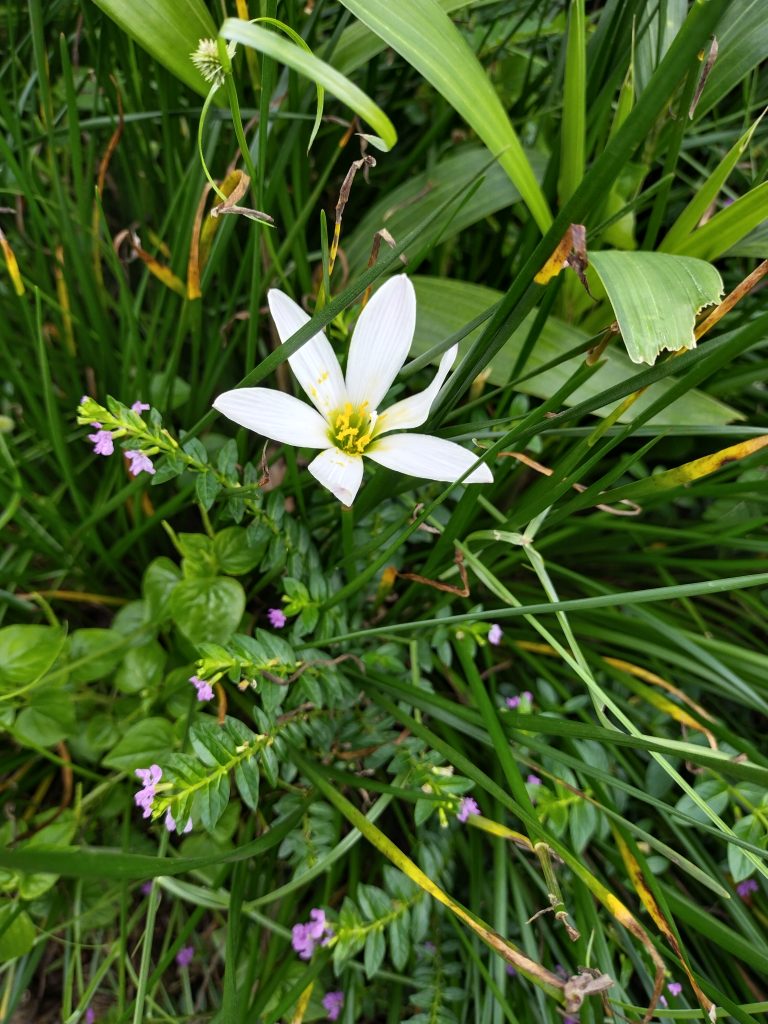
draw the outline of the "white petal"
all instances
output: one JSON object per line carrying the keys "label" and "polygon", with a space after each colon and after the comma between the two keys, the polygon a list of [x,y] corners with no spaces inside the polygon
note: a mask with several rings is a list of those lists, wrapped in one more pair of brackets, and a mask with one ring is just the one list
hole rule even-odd
{"label": "white petal", "polygon": [[328,424],[314,408],[294,397],[272,389],[260,388],[243,388],[226,392],[216,398],[213,407],[235,422],[269,439],[299,447],[316,448],[328,448],[331,443],[328,434]]}
{"label": "white petal", "polygon": [[410,349],[415,328],[416,300],[413,286],[406,275],[399,275],[388,281],[375,293],[360,315],[350,345],[346,374],[346,383],[350,401],[356,406],[368,401],[370,411],[375,411],[403,365]]}
{"label": "white petal", "polygon": [[[453,442],[426,434],[409,433],[391,435],[375,440],[364,454],[376,462],[395,471],[422,478],[448,482],[456,480],[476,462],[478,455]],[[487,464],[481,464],[462,482],[467,483],[489,483],[494,479]]]}
{"label": "white petal", "polygon": [[[322,330],[304,344],[299,350],[287,359],[302,388],[319,411],[328,418],[331,413],[344,406],[347,400],[346,390],[340,365],[331,345]],[[273,288],[268,293],[269,308],[281,341],[285,342],[311,319],[289,296]]]}
{"label": "white petal", "polygon": [[351,505],[361,485],[363,474],[363,461],[361,456],[351,456],[336,448],[329,448],[318,455],[308,466],[310,473],[325,487],[329,490],[345,505]]}
{"label": "white petal", "polygon": [[374,436],[393,430],[402,430],[409,429],[422,425],[428,417],[432,405],[455,361],[458,351],[458,345],[455,345],[442,356],[437,372],[432,382],[424,391],[397,402],[380,414],[376,422]]}

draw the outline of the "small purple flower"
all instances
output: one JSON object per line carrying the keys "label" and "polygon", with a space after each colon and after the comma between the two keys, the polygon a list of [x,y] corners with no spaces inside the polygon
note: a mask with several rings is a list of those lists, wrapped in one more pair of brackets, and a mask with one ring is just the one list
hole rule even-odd
{"label": "small purple flower", "polygon": [[123,453],[130,461],[129,471],[134,477],[143,471],[153,475],[156,471],[149,457],[140,451],[132,450],[128,450]]}
{"label": "small purple flower", "polygon": [[150,405],[137,400],[131,406],[132,411],[140,415],[144,411],[150,410]]}
{"label": "small purple flower", "polygon": [[463,797],[460,802],[459,809],[456,816],[460,823],[465,823],[470,816],[480,815],[480,810],[476,801],[471,797]]}
{"label": "small purple flower", "polygon": [[495,622],[490,628],[487,637],[489,643],[495,646],[499,645],[501,641],[503,633],[501,626]]}
{"label": "small purple flower", "polygon": [[746,900],[751,894],[759,891],[759,886],[755,879],[750,878],[738,883],[736,887],[736,891],[739,897]]}
{"label": "small purple flower", "polygon": [[683,985],[679,982],[670,982],[667,986],[668,992],[673,996],[677,997],[682,993]]}
{"label": "small purple flower", "polygon": [[659,1005],[665,1008],[668,1007],[668,1002],[665,996],[664,995],[660,995],[659,1000]]}
{"label": "small purple flower", "polygon": [[336,1021],[340,1014],[344,1004],[344,994],[340,991],[333,991],[327,993],[322,1000],[322,1004],[327,1013],[328,1019],[332,1021]]}
{"label": "small purple flower", "polygon": [[526,783],[532,785],[537,786],[542,784],[541,778],[536,775],[531,773],[526,777]]}
{"label": "small purple flower", "polygon": [[197,692],[197,700],[201,702],[210,701],[214,695],[213,689],[210,683],[195,676],[191,676],[189,680],[195,687]]}
{"label": "small purple flower", "polygon": [[175,958],[177,965],[184,968],[188,967],[194,958],[194,946],[185,946],[177,954]]}
{"label": "small purple flower", "polygon": [[579,1018],[572,1016],[565,1016],[563,1020],[563,1024],[579,1024]]}
{"label": "small purple flower", "polygon": [[529,691],[525,690],[521,695],[516,695],[506,698],[505,702],[507,707],[512,710],[517,709],[525,700],[530,705],[533,703],[533,694]]}
{"label": "small purple flower", "polygon": [[140,887],[140,892],[145,896],[149,896],[151,892],[152,888],[152,883],[148,881],[143,883]]}
{"label": "small purple flower", "polygon": [[84,1020],[86,1024],[95,1024],[95,1012],[92,1007],[88,1007],[86,1011]]}
{"label": "small purple flower", "polygon": [[145,787],[156,786],[162,777],[162,770],[157,764],[153,764],[147,769],[137,768],[135,774]]}
{"label": "small purple flower", "polygon": [[101,423],[93,421],[92,426],[97,428],[96,433],[87,436],[87,440],[93,443],[94,447],[92,451],[96,454],[106,456],[112,455],[114,451],[114,443],[112,433],[108,430],[101,429]]}
{"label": "small purple flower", "polygon": [[315,947],[315,943],[308,934],[308,925],[298,923],[292,926],[292,934],[291,943],[294,950],[298,953],[300,958],[304,960],[310,960]]}
{"label": "small purple flower", "polygon": [[436,945],[430,941],[425,941],[423,945],[424,951],[433,956],[436,951]]}
{"label": "small purple flower", "polygon": [[333,936],[333,930],[326,920],[324,911],[319,908],[313,908],[310,913],[310,922],[304,924],[298,923],[292,927],[292,946],[302,959],[309,960],[318,944],[325,945]]}
{"label": "small purple flower", "polygon": [[88,401],[90,400],[90,396],[86,394],[81,395],[80,403],[78,404],[82,405]]}
{"label": "small purple flower", "polygon": [[175,831],[180,834],[188,834],[192,829],[193,825],[191,817],[189,817],[183,830],[179,828],[177,823],[172,814],[170,809],[168,807],[164,821],[165,826],[168,832],[172,833]]}
{"label": "small purple flower", "polygon": [[143,809],[143,818],[149,818],[152,811],[152,806],[155,796],[155,788],[162,776],[162,770],[158,765],[154,764],[145,769],[140,768],[135,770],[135,773],[141,782],[143,788],[134,795],[134,800],[137,806]]}
{"label": "small purple flower", "polygon": [[518,973],[512,964],[506,964],[506,974],[511,977],[516,977]]}
{"label": "small purple flower", "polygon": [[278,608],[268,609],[267,616],[272,627],[278,629],[284,627],[287,621],[286,616],[282,610]]}

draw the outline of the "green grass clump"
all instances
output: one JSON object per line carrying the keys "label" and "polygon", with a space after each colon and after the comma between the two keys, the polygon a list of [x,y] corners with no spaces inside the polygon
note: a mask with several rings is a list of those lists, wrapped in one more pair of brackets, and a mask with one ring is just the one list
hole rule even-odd
{"label": "green grass clump", "polygon": [[[768,315],[764,309],[766,38],[760,5],[743,0],[685,5],[376,0],[155,3],[121,0],[33,0],[0,10],[0,248],[0,724],[3,734],[0,839],[0,1021],[145,1022],[409,1021],[426,1024],[722,1018],[748,1022],[765,1012],[768,810],[766,382]],[[362,308],[393,273],[408,274],[418,299],[414,346],[385,406],[428,387],[443,353],[458,343],[459,357],[420,431],[454,442],[493,473],[493,483],[432,482],[366,460],[363,487],[346,508],[306,470],[316,452],[268,441],[212,410],[216,396],[239,387],[268,387],[304,398],[287,362],[322,327],[342,364]],[[271,288],[291,294],[312,319],[280,343],[267,308]]]}

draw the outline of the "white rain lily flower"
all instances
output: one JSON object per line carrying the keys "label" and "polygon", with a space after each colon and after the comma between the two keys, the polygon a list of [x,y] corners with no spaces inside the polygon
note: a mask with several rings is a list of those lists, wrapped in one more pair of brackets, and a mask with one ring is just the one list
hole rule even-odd
{"label": "white rain lily flower", "polygon": [[[214,407],[235,422],[279,443],[321,450],[308,467],[313,476],[347,506],[352,504],[362,482],[364,456],[392,470],[422,478],[448,482],[457,480],[476,462],[477,456],[454,442],[426,434],[399,432],[422,425],[457,356],[458,345],[444,353],[430,387],[379,412],[379,407],[408,356],[415,328],[416,300],[413,286],[405,274],[387,280],[361,312],[350,345],[345,377],[326,335],[320,331],[289,358],[290,367],[315,408],[283,392],[265,388],[244,388],[225,392],[213,402]],[[289,297],[277,289],[268,293],[269,308],[282,343],[294,335],[311,318]],[[493,478],[490,469],[483,463],[466,476],[464,483],[489,483]]]}

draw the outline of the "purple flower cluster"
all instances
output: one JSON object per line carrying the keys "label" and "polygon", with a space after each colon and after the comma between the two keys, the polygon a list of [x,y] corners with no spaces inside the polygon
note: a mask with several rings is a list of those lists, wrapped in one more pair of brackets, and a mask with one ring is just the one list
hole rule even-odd
{"label": "purple flower cluster", "polygon": [[513,710],[518,708],[523,701],[527,701],[530,706],[533,702],[533,692],[525,690],[522,694],[506,698],[505,702],[507,707]]}
{"label": "purple flower cluster", "polygon": [[287,621],[287,617],[281,609],[278,608],[268,609],[267,616],[271,626],[278,629],[284,627]]}
{"label": "purple flower cluster", "polygon": [[679,982],[670,982],[667,986],[668,992],[673,996],[679,996],[682,992],[683,985]]}
{"label": "purple flower cluster", "polygon": [[143,818],[149,818],[152,811],[152,807],[155,796],[155,788],[162,776],[162,770],[156,763],[147,768],[139,768],[135,770],[135,774],[141,782],[143,788],[135,794],[134,799],[137,806],[143,809]]}
{"label": "purple flower cluster", "polygon": [[215,694],[210,683],[195,676],[189,677],[189,681],[196,688],[197,694],[197,700],[201,702],[206,702],[211,700]]}
{"label": "purple flower cluster", "polygon": [[327,993],[322,1000],[322,1004],[327,1013],[328,1019],[332,1021],[336,1021],[340,1014],[344,1004],[344,994],[340,991],[333,991]]}
{"label": "purple flower cluster", "polygon": [[319,908],[313,908],[310,913],[310,921],[305,924],[298,923],[293,926],[291,943],[293,948],[302,960],[309,960],[318,944],[322,946],[326,945],[335,933],[327,921],[324,911]]}
{"label": "purple flower cluster", "polygon": [[470,816],[480,815],[480,810],[476,801],[471,797],[462,797],[456,817],[462,824],[466,822]]}
{"label": "purple flower cluster", "polygon": [[[96,432],[86,437],[93,445],[93,452],[98,455],[105,456],[111,456],[114,452],[114,437],[111,431],[102,428],[101,422],[93,421],[91,425],[96,428]],[[134,477],[143,472],[153,475],[156,471],[149,457],[140,451],[134,450],[129,450],[124,453],[130,462],[129,471]],[[131,405],[131,410],[140,415],[144,411],[150,409],[149,405],[138,400]],[[88,400],[88,396],[84,395],[81,399],[81,404]]]}

